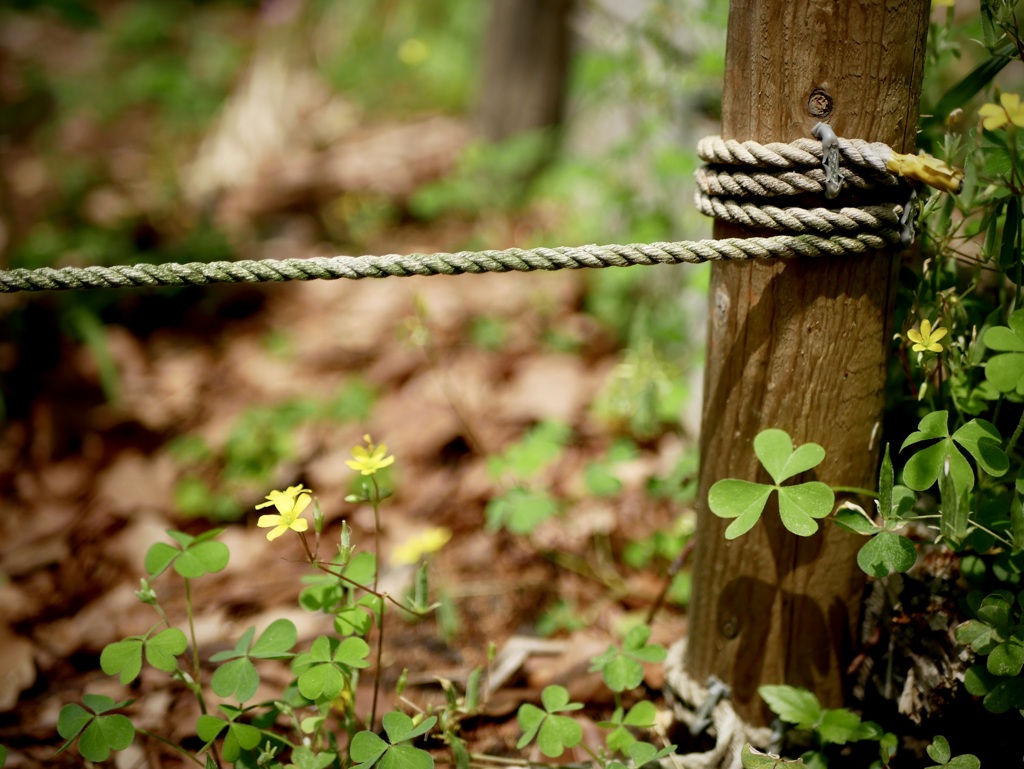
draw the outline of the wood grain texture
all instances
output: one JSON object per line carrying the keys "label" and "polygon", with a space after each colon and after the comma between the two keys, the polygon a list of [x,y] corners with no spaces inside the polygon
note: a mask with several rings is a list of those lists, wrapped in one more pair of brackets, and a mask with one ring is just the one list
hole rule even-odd
{"label": "wood grain texture", "polygon": [[[752,437],[770,426],[787,430],[798,444],[812,440],[826,447],[826,461],[806,476],[835,485],[875,487],[893,294],[893,256],[874,254],[832,259],[715,264],[712,269],[701,444],[700,504],[686,664],[689,672],[702,682],[712,673],[732,685],[735,708],[749,723],[766,724],[770,715],[755,692],[760,684],[783,683],[811,688],[828,708],[843,702],[843,673],[850,656],[864,582],[854,558],[863,540],[828,524],[814,537],[800,539],[782,528],[773,499],[756,527],[737,541],[724,541],[726,524],[706,508],[707,491],[716,480],[728,477],[770,482],[753,453]],[[901,152],[912,149],[916,130],[929,0],[733,0],[730,8],[722,136],[739,140],[788,141],[808,135],[816,120],[807,107],[813,91],[825,91],[833,101],[828,121],[840,136],[886,142]],[[716,238],[750,235],[748,230],[717,223]]]}

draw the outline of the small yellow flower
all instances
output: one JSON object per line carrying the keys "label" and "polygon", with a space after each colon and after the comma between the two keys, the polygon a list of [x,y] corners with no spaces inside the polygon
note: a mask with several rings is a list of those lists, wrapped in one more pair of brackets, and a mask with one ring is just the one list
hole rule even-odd
{"label": "small yellow flower", "polygon": [[983,105],[979,110],[979,115],[983,118],[982,123],[983,127],[988,130],[996,130],[1010,123],[1016,126],[1024,128],[1024,106],[1021,102],[1021,97],[1016,94],[1005,93],[1000,95],[1000,104],[988,103]]}
{"label": "small yellow flower", "polygon": [[386,456],[387,450],[386,444],[375,445],[368,434],[364,436],[365,447],[361,446],[353,447],[352,451],[353,459],[345,462],[351,469],[359,471],[361,475],[368,476],[375,474],[378,470],[391,465],[395,460],[394,456]]}
{"label": "small yellow flower", "polygon": [[273,505],[278,511],[277,515],[269,514],[261,515],[256,524],[260,527],[274,527],[267,535],[268,540],[272,541],[290,529],[300,533],[308,530],[308,521],[300,516],[311,500],[310,490],[300,486],[289,487],[284,491],[272,491],[265,497],[268,501],[255,506],[258,510]]}
{"label": "small yellow flower", "polygon": [[410,565],[418,563],[422,556],[439,551],[452,537],[452,533],[449,529],[442,527],[431,527],[412,537],[396,547],[391,553],[390,560],[393,565]]}
{"label": "small yellow flower", "polygon": [[913,329],[908,330],[907,335],[910,340],[915,343],[911,349],[915,352],[921,352],[925,351],[940,352],[944,349],[938,340],[944,337],[947,333],[947,329],[940,327],[932,328],[931,323],[928,319],[922,319],[920,326],[920,331]]}
{"label": "small yellow flower", "polygon": [[413,37],[405,40],[398,49],[398,57],[400,61],[408,66],[414,67],[420,65],[430,57],[431,53],[430,45],[418,38]]}

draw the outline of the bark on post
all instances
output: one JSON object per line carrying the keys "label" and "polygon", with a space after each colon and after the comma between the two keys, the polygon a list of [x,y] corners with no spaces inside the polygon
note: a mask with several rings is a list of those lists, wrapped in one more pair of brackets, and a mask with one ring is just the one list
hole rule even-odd
{"label": "bark on post", "polygon": [[[764,683],[784,683],[811,688],[827,707],[842,704],[844,674],[858,617],[863,581],[854,559],[862,540],[827,524],[812,538],[797,538],[782,527],[772,502],[753,531],[730,543],[723,538],[726,525],[705,507],[709,487],[723,477],[770,481],[753,454],[752,439],[761,430],[774,427],[788,430],[797,444],[813,441],[825,446],[827,457],[813,474],[827,484],[873,488],[876,479],[894,279],[892,258],[884,255],[713,265],[701,440],[700,507],[686,663],[687,671],[701,684],[713,673],[732,686],[735,709],[751,724],[766,724],[768,715],[755,690]],[[817,120],[826,120],[840,136],[885,142],[899,151],[912,151],[916,133],[929,0],[732,0],[729,17],[722,136],[739,140],[786,141],[808,136]],[[716,238],[750,235],[740,228],[717,223]]]}

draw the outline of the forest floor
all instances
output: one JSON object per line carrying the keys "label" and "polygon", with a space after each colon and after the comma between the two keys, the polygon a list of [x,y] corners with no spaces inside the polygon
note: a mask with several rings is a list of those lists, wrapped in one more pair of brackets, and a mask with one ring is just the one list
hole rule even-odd
{"label": "forest floor", "polygon": [[[651,558],[638,569],[623,564],[623,548],[675,528],[682,508],[670,497],[649,494],[651,481],[672,477],[693,446],[678,430],[663,430],[614,467],[615,493],[597,498],[585,489],[588,466],[605,458],[618,434],[592,407],[623,357],[619,340],[585,311],[586,276],[557,273],[420,278],[127,292],[93,346],[74,342],[51,327],[60,300],[52,296],[6,297],[5,312],[24,312],[36,324],[32,351],[6,348],[9,417],[0,434],[0,641],[4,673],[0,686],[0,742],[10,747],[9,767],[80,766],[75,748],[57,757],[59,709],[87,692],[135,701],[127,708],[137,726],[193,747],[198,704],[184,686],[149,668],[128,688],[101,672],[98,657],[106,644],[152,628],[158,616],[135,597],[147,549],[174,528],[198,535],[220,515],[232,561],[223,572],[194,581],[195,630],[208,678],[211,654],[231,648],[244,630],[286,616],[299,628],[300,646],[331,627],[330,619],[297,606],[302,577],[311,573],[292,535],[268,543],[254,507],[271,490],[302,483],[313,490],[325,515],[321,554],[329,557],[345,520],[359,549],[374,549],[372,509],[346,502],[358,476],[344,464],[366,433],[397,457],[388,479],[395,492],[382,506],[382,586],[394,596],[408,591],[415,568],[390,562],[389,553],[429,527],[446,527],[453,537],[430,561],[431,597],[445,596],[445,617],[389,626],[382,663],[382,713],[394,703],[393,684],[408,669],[406,699],[423,708],[443,700],[440,678],[463,684],[475,666],[486,665],[489,645],[496,647],[484,715],[468,723],[472,752],[511,756],[520,733],[514,711],[553,682],[567,686],[574,699],[589,705],[584,740],[596,749],[604,739],[595,722],[611,713],[611,694],[587,667],[630,623],[642,620],[663,587],[666,559]],[[557,497],[560,513],[521,536],[486,526],[486,505],[510,488],[487,464],[539,424],[569,427],[562,450],[528,483]],[[467,242],[467,225],[458,222],[390,227],[366,247],[372,253],[452,250]],[[311,253],[302,211],[281,214],[280,237],[254,245],[244,256],[302,256]],[[141,738],[117,760],[117,766],[177,766],[180,759],[157,741]],[[173,624],[186,628],[183,583],[168,572],[153,582]],[[526,212],[489,228],[490,247],[514,246],[538,224]],[[389,163],[386,149],[379,165],[361,151],[351,154],[371,166],[374,185],[408,186],[408,164]],[[652,640],[669,646],[685,634],[685,615],[670,605],[657,616]],[[469,135],[456,121],[433,122],[414,130],[448,132],[436,142],[451,158]],[[275,697],[291,677],[285,665],[265,668],[256,701]],[[391,125],[358,137],[385,147],[398,128]],[[104,395],[104,354],[115,373],[116,399]],[[367,710],[373,678],[364,674],[356,703]],[[267,470],[238,479],[225,478],[247,462]],[[653,665],[645,682],[653,694],[663,682]],[[280,177],[268,173],[247,192]],[[551,639],[537,643],[539,622]],[[359,195],[358,178],[344,192]]]}

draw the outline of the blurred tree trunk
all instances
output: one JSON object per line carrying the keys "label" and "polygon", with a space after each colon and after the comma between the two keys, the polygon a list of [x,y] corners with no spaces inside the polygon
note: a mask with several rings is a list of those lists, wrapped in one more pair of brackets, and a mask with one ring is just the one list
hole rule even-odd
{"label": "blurred tree trunk", "polygon": [[[875,488],[895,280],[892,252],[859,256],[713,264],[701,440],[700,503],[686,662],[687,672],[702,684],[713,673],[732,687],[734,707],[749,724],[766,724],[769,715],[756,692],[758,685],[782,683],[809,688],[830,708],[843,703],[843,674],[851,657],[864,581],[854,559],[863,540],[826,522],[815,536],[800,539],[783,528],[773,501],[752,531],[731,543],[723,538],[726,523],[706,509],[707,490],[726,476],[762,482],[770,480],[753,454],[752,440],[762,429],[782,428],[799,444],[811,441],[823,444],[828,454],[814,475],[830,485]],[[928,0],[874,0],[857,4],[824,0],[732,0],[729,17],[722,136],[769,143],[807,137],[816,121],[826,119],[839,136],[884,142],[905,153],[914,147],[927,28]],[[717,222],[714,237],[744,237],[751,232]]]}
{"label": "blurred tree trunk", "polygon": [[569,21],[574,0],[491,0],[490,15],[484,41],[482,78],[475,118],[480,136],[491,141],[500,141],[520,133],[557,126],[561,123],[569,61],[570,44]]}

